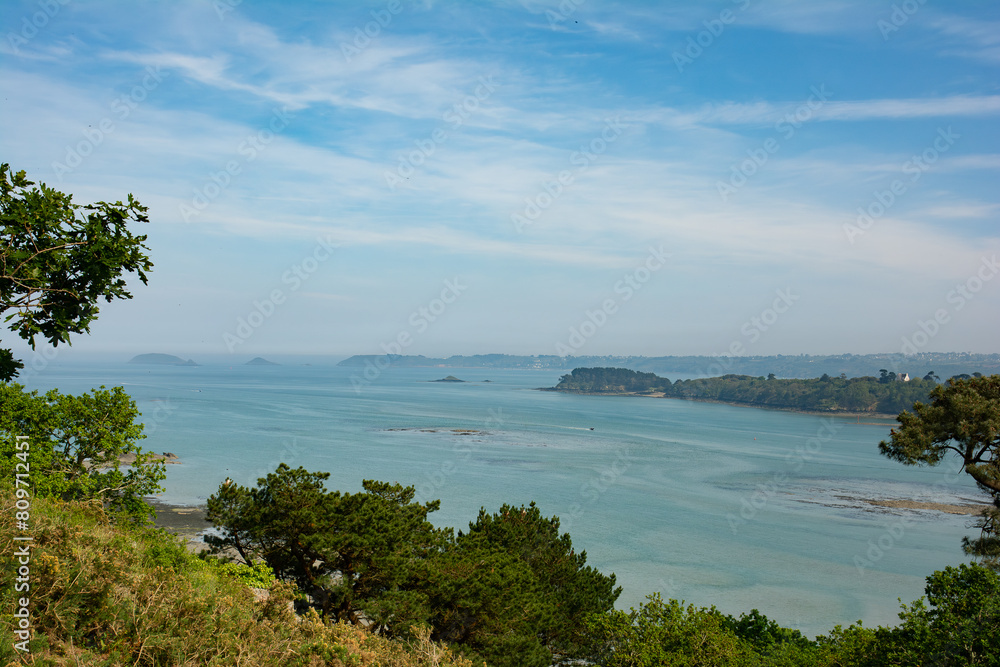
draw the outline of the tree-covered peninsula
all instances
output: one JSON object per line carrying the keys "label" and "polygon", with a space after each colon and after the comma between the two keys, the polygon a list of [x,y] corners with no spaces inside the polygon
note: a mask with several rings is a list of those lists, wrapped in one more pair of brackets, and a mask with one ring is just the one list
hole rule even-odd
{"label": "tree-covered peninsula", "polygon": [[759,407],[835,413],[897,414],[912,407],[915,402],[926,402],[932,389],[938,385],[939,378],[931,371],[921,378],[908,379],[883,369],[878,377],[832,377],[828,375],[813,379],[778,379],[773,375],[757,377],[731,374],[718,377],[672,381],[654,374],[619,368],[578,368],[563,377],[552,390],[573,393],[624,395],[639,395],[721,402]]}

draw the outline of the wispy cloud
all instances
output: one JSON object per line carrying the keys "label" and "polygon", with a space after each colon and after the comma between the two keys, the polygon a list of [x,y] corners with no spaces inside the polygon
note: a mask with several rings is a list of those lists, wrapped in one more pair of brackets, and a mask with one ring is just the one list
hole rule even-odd
{"label": "wispy cloud", "polygon": [[930,26],[952,41],[952,45],[941,50],[945,54],[978,59],[990,63],[1000,63],[1000,21],[978,20],[972,20],[954,15],[937,15],[930,22]]}
{"label": "wispy cloud", "polygon": [[[687,283],[663,282],[642,310],[644,330],[670,330],[681,320],[702,331],[727,325],[724,303],[773,292],[774,283],[795,282],[821,290],[840,284],[879,286],[856,296],[850,314],[887,301],[934,309],[937,289],[962,277],[984,252],[1000,251],[993,224],[1000,209],[994,183],[1000,159],[996,122],[995,22],[985,10],[960,19],[928,5],[895,39],[882,41],[874,24],[886,9],[847,0],[752,2],[709,41],[696,65],[681,74],[671,63],[671,50],[741,3],[628,5],[582,2],[559,30],[545,18],[560,2],[510,2],[485,5],[412,5],[349,61],[341,49],[371,17],[368,6],[291,4],[266,19],[246,2],[220,20],[207,2],[139,6],[128,14],[76,2],[19,56],[5,58],[0,75],[9,92],[1,131],[9,162],[88,201],[134,195],[152,207],[151,234],[164,258],[156,278],[188,300],[195,269],[170,269],[182,261],[212,276],[198,313],[237,312],[253,295],[245,282],[282,247],[294,255],[320,235],[334,235],[343,246],[341,280],[308,288],[331,318],[393,304],[410,313],[390,280],[434,285],[447,266],[473,267],[494,290],[495,303],[466,306],[487,311],[519,310],[527,299],[540,322],[550,316],[549,301],[589,303],[635,265],[650,244],[666,246]],[[938,128],[954,125],[963,139],[938,156],[852,245],[843,228],[903,174],[903,165],[930,145]],[[147,67],[164,73],[163,82],[122,118],[111,105],[144,77]],[[775,124],[801,108],[824,82],[830,94],[792,134],[775,132]],[[286,109],[291,120],[257,150],[244,150],[248,138],[259,137],[275,110]],[[86,160],[56,183],[51,166],[88,140]],[[496,84],[488,98],[473,100],[455,123],[454,109],[470,100],[484,76]],[[209,205],[187,222],[179,209],[215,187]],[[511,215],[542,203],[529,228],[516,230]],[[976,57],[941,68],[942,54],[963,49]],[[718,182],[746,181],[727,202],[719,197]],[[413,170],[393,189],[385,181],[401,163]],[[610,118],[623,129],[610,144],[601,134]],[[831,320],[847,313],[838,301],[826,303]],[[114,125],[98,139],[87,139],[105,119]],[[833,339],[817,324],[816,340]],[[993,304],[985,290],[977,304]]]}
{"label": "wispy cloud", "polygon": [[[830,100],[810,111],[810,120],[839,121],[859,121],[992,115],[1000,113],[1000,95],[980,96],[960,95],[940,98],[881,99],[844,101]],[[748,104],[728,103],[708,108],[686,117],[703,123],[734,124],[756,124],[777,122],[802,105],[803,101],[785,103],[757,102]]]}
{"label": "wispy cloud", "polygon": [[933,207],[926,210],[924,214],[929,217],[947,219],[983,219],[996,218],[1000,212],[1000,204],[966,203],[957,203],[952,205]]}

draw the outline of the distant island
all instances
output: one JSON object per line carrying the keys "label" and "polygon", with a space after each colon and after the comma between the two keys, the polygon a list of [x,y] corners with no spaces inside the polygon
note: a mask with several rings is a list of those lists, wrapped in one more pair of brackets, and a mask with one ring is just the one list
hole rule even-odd
{"label": "distant island", "polygon": [[190,359],[186,360],[173,355],[157,353],[150,353],[148,354],[141,354],[134,357],[127,363],[145,365],[160,365],[183,366],[195,367],[200,365]]}
{"label": "distant island", "polygon": [[729,374],[756,376],[774,374],[780,378],[815,378],[825,374],[836,377],[844,374],[850,377],[874,376],[883,368],[896,373],[924,374],[933,369],[943,378],[976,372],[987,374],[1000,374],[1000,354],[919,352],[907,355],[901,353],[824,355],[727,356],[573,356],[541,355],[531,356],[492,354],[431,358],[420,355],[356,355],[339,362],[337,366],[365,368],[370,364],[382,369],[387,362],[395,367],[423,367],[484,369],[490,368],[567,371],[574,368],[599,367],[615,367],[654,373],[672,373],[688,376],[718,376]]}
{"label": "distant island", "polygon": [[276,366],[281,365],[274,362],[265,359],[261,357],[255,357],[255,358],[245,363],[245,365],[256,366]]}
{"label": "distant island", "polygon": [[467,382],[458,378],[452,375],[446,377],[441,379],[433,380],[430,382],[460,383]]}
{"label": "distant island", "polygon": [[920,379],[882,369],[878,377],[870,376],[850,378],[825,375],[812,379],[778,379],[773,375],[757,377],[731,374],[718,377],[672,381],[658,375],[619,368],[578,368],[562,377],[556,386],[545,390],[586,394],[646,396],[720,402],[738,405],[826,413],[858,413],[893,416],[905,410],[911,410],[915,402],[927,402],[930,390],[939,384],[940,378],[932,372]]}

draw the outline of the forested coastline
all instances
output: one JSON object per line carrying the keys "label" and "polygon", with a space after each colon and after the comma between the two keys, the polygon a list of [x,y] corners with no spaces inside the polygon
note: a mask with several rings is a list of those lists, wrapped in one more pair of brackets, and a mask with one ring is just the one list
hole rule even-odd
{"label": "forested coastline", "polygon": [[878,377],[832,377],[828,375],[813,379],[777,379],[774,375],[758,377],[730,374],[717,377],[679,380],[673,382],[668,378],[621,368],[578,368],[563,377],[551,390],[572,393],[623,395],[639,395],[720,402],[768,408],[830,413],[896,414],[911,409],[915,402],[925,402],[933,388],[939,385],[939,378],[931,371],[921,378],[914,378],[904,381],[895,373],[883,370]]}

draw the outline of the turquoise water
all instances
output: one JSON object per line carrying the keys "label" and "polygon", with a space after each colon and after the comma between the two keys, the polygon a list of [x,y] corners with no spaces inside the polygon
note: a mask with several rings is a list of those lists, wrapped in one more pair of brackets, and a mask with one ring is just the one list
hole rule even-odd
{"label": "turquoise water", "polygon": [[[480,510],[536,501],[545,515],[557,515],[578,549],[586,549],[590,565],[615,574],[624,589],[618,607],[637,606],[651,591],[735,614],[756,608],[784,625],[800,628],[809,636],[863,619],[866,625],[896,623],[900,597],[905,603],[922,596],[925,575],[963,560],[959,545],[972,517],[870,506],[863,498],[910,498],[953,503],[982,499],[971,482],[948,466],[932,469],[906,467],[878,456],[877,445],[890,429],[801,414],[662,399],[565,395],[533,389],[556,384],[561,372],[390,368],[356,392],[350,380],[353,370],[328,365],[255,367],[216,365],[196,368],[54,364],[28,381],[29,388],[79,392],[98,385],[124,385],[140,406],[149,436],[143,446],[157,452],[175,452],[184,463],[168,467],[163,502],[201,505],[227,476],[247,485],[282,463],[331,473],[328,487],[357,492],[364,478],[414,484],[421,500],[441,498],[441,510],[432,516],[436,524],[464,528]],[[453,373],[471,383],[453,384],[427,382]]]}

